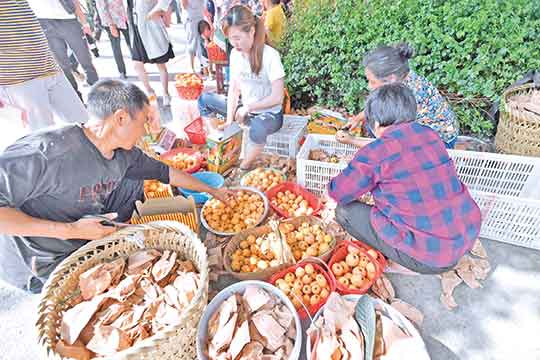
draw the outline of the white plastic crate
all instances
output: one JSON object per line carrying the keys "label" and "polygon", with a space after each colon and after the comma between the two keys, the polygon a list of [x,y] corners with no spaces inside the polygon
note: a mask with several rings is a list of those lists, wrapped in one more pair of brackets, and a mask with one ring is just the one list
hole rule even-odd
{"label": "white plastic crate", "polygon": [[[490,239],[536,249],[540,249],[540,158],[456,150],[450,150],[449,154],[455,163],[458,175],[463,183],[467,186],[482,211],[483,217],[481,236]],[[328,181],[346,167],[347,163],[333,164],[309,160],[309,151],[315,149],[322,149],[331,154],[342,154],[349,159],[357,151],[355,147],[338,143],[332,135],[319,135],[309,134],[297,157],[297,175],[298,183],[320,196],[325,195]]]}
{"label": "white plastic crate", "polygon": [[[271,154],[276,154],[284,157],[295,158],[300,148],[300,141],[307,132],[308,117],[285,115],[284,117],[283,126],[277,133],[270,135],[267,139],[266,145],[264,149],[264,153]],[[244,133],[242,147],[242,158],[244,158],[247,150],[247,143],[249,140],[248,129],[244,129]]]}
{"label": "white plastic crate", "polygon": [[480,236],[486,238],[516,245],[540,250],[540,201],[522,198],[470,190],[471,194],[480,208],[482,213],[482,226]]}
{"label": "white plastic crate", "polygon": [[486,193],[532,199],[540,200],[540,158],[521,156],[458,150],[448,150],[449,153],[454,162],[461,181],[472,191],[478,191]]}
{"label": "white plastic crate", "polygon": [[356,152],[359,149],[350,145],[342,144],[336,141],[334,135],[329,135],[309,134],[299,152],[297,158],[297,182],[312,192],[320,196],[326,193],[326,188],[331,178],[337,175],[343,169],[347,166],[347,161],[343,161],[338,164],[309,160],[310,151],[314,149],[321,149],[332,155],[337,155],[342,158],[351,158]]}

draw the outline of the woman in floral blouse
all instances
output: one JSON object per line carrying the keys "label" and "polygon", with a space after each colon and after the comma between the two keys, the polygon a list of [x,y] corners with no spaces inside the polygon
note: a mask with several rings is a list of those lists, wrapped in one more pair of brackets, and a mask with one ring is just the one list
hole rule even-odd
{"label": "woman in floral blouse", "polygon": [[[448,102],[430,82],[410,69],[409,61],[414,55],[414,49],[407,44],[400,44],[396,46],[382,46],[372,51],[364,58],[365,74],[367,78],[369,89],[374,90],[385,84],[398,82],[402,83],[411,89],[415,96],[417,104],[417,115],[416,122],[428,126],[437,132],[448,148],[453,148],[457,139],[459,130],[456,117]],[[351,126],[356,127],[360,123],[364,123],[365,118],[364,111],[351,120]]]}

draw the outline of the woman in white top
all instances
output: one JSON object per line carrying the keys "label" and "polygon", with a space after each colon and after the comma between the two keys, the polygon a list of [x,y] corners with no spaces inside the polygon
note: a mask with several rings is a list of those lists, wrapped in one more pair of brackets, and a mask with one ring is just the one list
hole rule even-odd
{"label": "woman in white top", "polygon": [[[216,95],[207,93],[203,94],[199,100],[200,115],[207,116],[213,112],[226,113],[227,120],[225,126],[229,126],[233,121],[244,122],[250,126],[248,151],[246,157],[240,165],[241,169],[246,170],[250,169],[254,161],[262,152],[268,136],[280,130],[283,124],[283,112],[282,108],[284,93],[284,80],[285,74],[279,53],[273,48],[265,44],[266,33],[263,21],[255,16],[250,9],[241,5],[232,7],[222,22],[223,31],[233,46],[230,58],[230,82],[226,110],[221,106]],[[242,105],[239,107],[241,95]]]}

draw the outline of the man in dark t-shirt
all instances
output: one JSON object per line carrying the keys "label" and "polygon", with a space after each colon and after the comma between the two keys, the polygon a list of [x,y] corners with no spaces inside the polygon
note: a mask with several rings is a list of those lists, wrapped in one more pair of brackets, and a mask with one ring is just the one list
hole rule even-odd
{"label": "man in dark t-shirt", "polygon": [[153,114],[146,95],[134,85],[112,80],[97,83],[88,95],[88,110],[92,120],[83,125],[73,125],[41,131],[20,139],[0,154],[0,278],[18,287],[34,292],[39,292],[47,278],[57,265],[70,254],[88,241],[102,238],[117,229],[101,225],[100,220],[82,218],[86,215],[104,214],[119,221],[128,221],[134,208],[134,202],[143,197],[143,180],[154,179],[180,187],[209,193],[219,199],[226,201],[229,191],[213,189],[184,172],[169,167],[162,163],[147,156],[135,145],[144,134]]}

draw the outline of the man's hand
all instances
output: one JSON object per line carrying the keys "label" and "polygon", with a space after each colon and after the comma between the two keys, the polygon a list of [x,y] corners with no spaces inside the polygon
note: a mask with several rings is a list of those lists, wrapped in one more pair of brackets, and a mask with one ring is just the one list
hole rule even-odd
{"label": "man's hand", "polygon": [[82,23],[82,29],[84,34],[88,35],[92,35],[92,31],[90,25],[88,23],[84,23],[83,25]]}
{"label": "man's hand", "polygon": [[119,32],[116,26],[115,25],[111,25],[110,28],[111,34],[114,38],[118,38],[120,36],[119,33]]}
{"label": "man's hand", "polygon": [[230,200],[235,196],[234,192],[225,188],[219,188],[221,189],[216,189],[212,191],[211,195],[222,202],[227,205]]}
{"label": "man's hand", "polygon": [[[104,220],[97,218],[84,218],[70,224],[70,238],[86,240],[98,240],[103,238],[110,234],[115,232],[117,229],[116,227],[108,226],[101,225],[100,222]],[[111,213],[107,214],[103,215],[111,220],[117,218],[117,213]]]}
{"label": "man's hand", "polygon": [[352,145],[353,143],[354,138],[349,133],[340,130],[340,131],[337,132],[335,136],[337,141],[344,144],[348,144]]}

